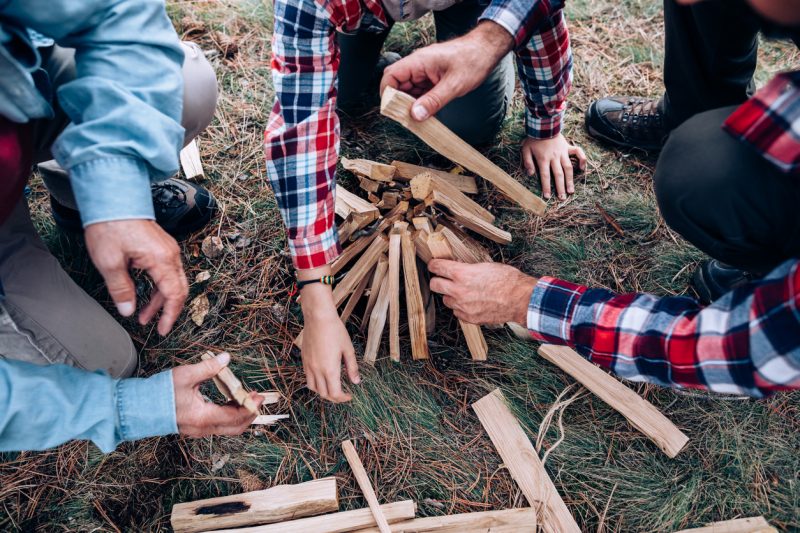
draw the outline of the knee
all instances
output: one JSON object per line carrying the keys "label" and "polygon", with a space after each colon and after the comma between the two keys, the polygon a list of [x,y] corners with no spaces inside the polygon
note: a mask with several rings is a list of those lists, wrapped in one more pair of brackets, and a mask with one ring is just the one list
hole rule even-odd
{"label": "knee", "polygon": [[128,333],[118,324],[115,322],[115,331],[109,337],[106,343],[107,355],[103,358],[102,369],[109,373],[113,378],[127,378],[134,375],[138,367],[138,352]]}
{"label": "knee", "polygon": [[184,103],[182,124],[186,131],[184,144],[188,144],[193,139],[209,125],[215,113],[218,94],[218,87],[215,72],[197,44],[189,42],[182,42],[185,57],[183,66],[184,86]]}

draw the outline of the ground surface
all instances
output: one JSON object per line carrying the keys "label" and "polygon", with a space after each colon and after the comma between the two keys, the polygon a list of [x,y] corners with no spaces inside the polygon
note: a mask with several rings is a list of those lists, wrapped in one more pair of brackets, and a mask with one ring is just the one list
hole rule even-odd
{"label": "ground surface", "polygon": [[[190,280],[203,269],[212,272],[210,281],[192,285],[192,297],[205,291],[213,304],[203,327],[197,327],[185,315],[169,338],[160,339],[153,328],[126,324],[140,347],[143,375],[198,357],[205,348],[230,350],[235,356],[234,369],[255,389],[281,389],[291,401],[276,410],[291,413],[293,420],[269,432],[252,432],[241,437],[192,440],[170,437],[123,445],[114,454],[102,455],[92,444],[72,443],[50,452],[0,455],[0,530],[153,530],[166,528],[173,503],[333,475],[340,479],[342,509],[365,506],[338,446],[342,439],[354,438],[383,502],[414,498],[424,516],[520,506],[525,504],[468,405],[499,384],[535,442],[539,435],[543,452],[564,437],[547,458],[548,469],[571,511],[586,531],[669,531],[721,519],[763,514],[780,529],[800,530],[800,394],[791,394],[764,401],[724,400],[634,384],[636,390],[670,416],[692,439],[685,451],[672,461],[604,404],[583,392],[540,432],[541,420],[567,386],[562,401],[582,392],[571,379],[535,354],[535,345],[519,342],[503,329],[489,334],[489,364],[471,364],[454,320],[440,311],[430,362],[393,365],[383,360],[366,377],[350,406],[321,403],[303,387],[303,374],[290,340],[299,330],[298,306],[288,301],[289,265],[281,222],[263,171],[261,140],[272,99],[269,71],[271,12],[260,0],[169,1],[178,31],[203,44],[217,69],[223,91],[216,120],[201,138],[207,181],[225,209],[214,225],[184,243],[185,260]],[[654,159],[640,154],[614,151],[588,140],[582,130],[582,114],[591,99],[609,93],[659,95],[663,36],[660,4],[653,0],[615,2],[582,0],[569,3],[568,11],[576,58],[575,79],[566,135],[584,146],[591,159],[590,171],[577,183],[577,194],[565,204],[552,203],[545,219],[530,218],[489,189],[482,192],[480,201],[496,210],[500,224],[515,234],[512,246],[492,249],[496,257],[533,273],[548,273],[621,291],[642,290],[665,295],[686,293],[688,276],[702,255],[666,228],[657,213],[651,183]],[[344,125],[343,155],[447,165],[420,142],[375,112]],[[38,223],[66,267],[89,292],[107,304],[108,300],[80,245],[55,231],[46,211],[46,191],[35,180],[31,197]],[[518,98],[497,147],[488,156],[522,180],[517,153],[522,109]],[[430,21],[396,27],[387,47],[403,54],[431,40]],[[212,262],[197,250],[204,235],[236,233],[252,242]],[[757,81],[800,60],[793,47],[764,46]],[[594,204],[600,202],[625,230],[622,237],[604,223]],[[225,43],[214,31],[221,32],[238,42],[238,53],[227,59],[219,52]],[[363,346],[363,336],[355,335],[357,349]]]}

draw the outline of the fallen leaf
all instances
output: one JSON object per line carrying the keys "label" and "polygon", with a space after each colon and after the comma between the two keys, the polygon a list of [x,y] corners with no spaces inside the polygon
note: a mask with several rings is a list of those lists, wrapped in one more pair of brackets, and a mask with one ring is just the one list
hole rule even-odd
{"label": "fallen leaf", "polygon": [[213,259],[221,255],[224,251],[224,246],[221,239],[216,236],[207,236],[203,241],[201,247],[204,255],[209,258]]}
{"label": "fallen leaf", "polygon": [[211,278],[211,275],[209,271],[205,270],[200,272],[196,275],[195,282],[197,283],[201,283],[207,281]]}
{"label": "fallen leaf", "polygon": [[191,301],[189,305],[190,316],[192,320],[196,325],[201,326],[210,309],[210,304],[208,298],[205,294],[202,294]]}

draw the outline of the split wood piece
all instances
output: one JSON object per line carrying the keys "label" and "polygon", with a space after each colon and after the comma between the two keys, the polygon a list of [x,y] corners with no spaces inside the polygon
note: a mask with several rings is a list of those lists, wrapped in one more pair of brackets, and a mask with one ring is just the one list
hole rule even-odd
{"label": "split wood piece", "polygon": [[[227,366],[222,368],[213,380],[221,394],[229,400],[233,400],[254,414],[259,414],[259,406],[251,399],[247,390],[245,390],[241,382]],[[210,351],[202,354],[200,359],[205,360],[213,359],[216,356]]]}
{"label": "split wood piece", "polygon": [[458,174],[411,164],[399,161],[394,161],[390,164],[398,170],[394,178],[399,181],[409,181],[419,174],[426,172],[433,174],[436,178],[449,184],[466,194],[477,194],[478,190],[477,184],[474,177]]}
{"label": "split wood piece", "polygon": [[506,405],[504,397],[498,388],[471,405],[507,468],[531,506],[541,508],[540,521],[546,533],[580,533],[580,529],[561,498],[546,471],[536,451],[518,421]]}
{"label": "split wood piece", "polygon": [[378,208],[368,201],[356,195],[340,185],[337,185],[335,191],[335,211],[337,215],[344,219],[353,214],[358,217],[362,217],[372,221],[377,219],[380,215]]}
{"label": "split wood piece", "polygon": [[378,298],[382,282],[388,271],[388,257],[384,255],[379,258],[370,283],[370,290],[367,302],[360,326],[360,330],[363,332],[367,324],[373,308]]}
{"label": "split wood piece", "polygon": [[[461,328],[468,346],[472,359],[478,361],[483,361],[487,360],[488,348],[483,334],[479,325],[469,323],[459,319],[459,324]],[[428,246],[434,258],[453,260],[453,254],[451,246],[445,236],[440,232],[435,232],[428,237]]]}
{"label": "split wood piece", "polygon": [[729,520],[711,523],[703,527],[682,530],[676,533],[777,533],[777,530],[769,524],[762,515],[757,517],[752,517]]}
{"label": "split wood piece", "polygon": [[437,119],[432,117],[422,122],[417,122],[410,117],[410,110],[415,98],[388,86],[383,93],[381,103],[381,114],[393,119],[408,129],[439,153],[468,170],[494,184],[503,194],[529,211],[540,216],[545,213],[546,203],[456,135]]}
{"label": "split wood piece", "polygon": [[389,300],[389,276],[385,275],[379,289],[378,297],[370,316],[368,330],[367,341],[364,353],[364,362],[371,365],[375,363],[380,342],[384,330],[388,312]]}
{"label": "split wood piece", "polygon": [[395,207],[401,199],[401,193],[398,191],[385,191],[382,195],[381,203],[383,208],[388,209]]}
{"label": "split wood piece", "polygon": [[[450,209],[450,204],[454,206],[453,208],[463,212],[471,214],[488,222],[492,222],[496,219],[493,214],[478,204],[451,185],[438,180],[430,172],[425,172],[413,178],[410,183],[411,192],[414,199],[420,200],[424,200],[434,193],[444,196],[447,201],[444,205]],[[434,201],[441,203],[435,196]]]}
{"label": "split wood piece", "polygon": [[401,235],[405,228],[402,226],[405,222],[396,222],[391,231],[389,237],[388,272],[389,288],[389,347],[390,359],[396,362],[400,362],[400,343],[399,339],[400,305],[399,299],[400,283],[401,247]]}
{"label": "split wood piece", "polygon": [[358,285],[364,277],[368,275],[379,259],[388,249],[388,241],[385,236],[381,234],[372,242],[346,275],[336,285],[333,290],[334,305],[338,308],[353,291]]}
{"label": "split wood piece", "polygon": [[204,172],[196,139],[195,139],[182,149],[179,154],[180,163],[186,178],[191,179],[200,176],[204,176]]}
{"label": "split wood piece", "polygon": [[[377,525],[375,519],[369,507],[355,510],[334,513],[284,522],[244,528],[220,530],[213,533],[344,533]],[[381,505],[381,509],[388,523],[404,522],[414,518],[416,511],[416,505],[412,499],[393,503]]]}
{"label": "split wood piece", "polygon": [[390,211],[386,213],[377,228],[370,234],[359,238],[343,251],[343,252],[331,265],[332,275],[335,275],[350,263],[353,259],[359,255],[381,234],[397,220],[401,220],[407,211],[409,206],[408,202],[403,201]]}
{"label": "split wood piece", "polygon": [[426,318],[425,306],[422,297],[417,267],[415,246],[411,239],[411,235],[406,226],[401,234],[401,242],[408,328],[411,341],[412,359],[417,360],[428,359],[430,356],[427,339]]}
{"label": "split wood piece", "polygon": [[340,244],[344,245],[346,243],[350,240],[350,238],[355,232],[369,224],[372,221],[364,217],[359,217],[352,213],[351,213],[346,220],[339,225],[337,229]]}
{"label": "split wood piece", "polygon": [[283,399],[283,395],[279,392],[275,391],[267,391],[263,392],[259,392],[258,395],[262,397],[262,405],[276,404]]}
{"label": "split wood piece", "polygon": [[[438,218],[437,223],[437,230],[441,227],[447,238],[453,248],[454,254],[460,261],[469,263],[492,262],[494,261],[488,250],[476,240],[471,237],[456,224],[447,217],[443,216]],[[467,257],[471,258],[469,261]]]}
{"label": "split wood piece", "polygon": [[580,355],[569,347],[552,345],[542,345],[538,351],[540,355],[560,368],[621,414],[636,428],[655,443],[665,453],[672,459],[682,450],[688,441],[688,437],[657,409],[650,403],[606,372]]}
{"label": "split wood piece", "polygon": [[[372,269],[372,271],[363,277],[350,296],[340,316],[343,323],[347,323],[355,307],[362,297],[369,283],[372,278],[372,274],[377,266]],[[384,257],[379,257],[378,261],[379,261]]]}
{"label": "split wood piece", "polygon": [[381,187],[381,183],[364,177],[359,176],[359,182],[360,188],[364,190],[369,193],[378,193]]}
{"label": "split wood piece", "polygon": [[383,513],[366,471],[351,441],[346,440],[342,442],[342,448],[345,456],[348,462],[371,510],[380,533],[392,533],[386,518]]}
{"label": "split wood piece", "polygon": [[271,523],[338,511],[337,483],[335,476],[293,485],[283,485],[263,490],[178,504],[172,508],[171,525],[176,533],[188,533]]}
{"label": "split wood piece", "polygon": [[388,182],[393,180],[398,169],[391,165],[380,163],[365,159],[350,159],[342,157],[341,161],[343,168],[352,172],[360,176],[363,176],[376,181]]}
{"label": "split wood piece", "polygon": [[[422,533],[426,532],[447,533],[531,533],[537,530],[537,517],[534,509],[529,507],[511,509],[458,514],[454,515],[420,518],[394,524],[390,526],[392,533]],[[375,527],[359,530],[355,533],[379,533]]]}
{"label": "split wood piece", "polygon": [[426,265],[434,258],[428,246],[428,241],[429,233],[424,230],[420,230],[414,233],[414,242],[417,255]]}
{"label": "split wood piece", "polygon": [[426,335],[432,335],[435,331],[436,311],[436,307],[434,299],[430,290],[429,281],[429,274],[420,259],[417,265],[417,269],[419,276],[420,291],[425,311],[425,315]]}
{"label": "split wood piece", "polygon": [[429,233],[433,233],[434,229],[431,222],[430,218],[423,216],[419,217],[413,217],[411,222],[416,230],[423,230]]}
{"label": "split wood piece", "polygon": [[251,425],[270,425],[276,423],[281,420],[290,418],[288,414],[283,414],[281,415],[260,415],[255,418]]}

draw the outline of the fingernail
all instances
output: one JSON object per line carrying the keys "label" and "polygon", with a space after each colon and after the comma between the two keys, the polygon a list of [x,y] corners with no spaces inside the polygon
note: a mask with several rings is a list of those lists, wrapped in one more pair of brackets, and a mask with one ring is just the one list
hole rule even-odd
{"label": "fingernail", "polygon": [[544,196],[545,199],[550,199],[551,197],[551,195],[547,193],[545,193]]}
{"label": "fingernail", "polygon": [[417,120],[422,121],[427,119],[429,115],[427,109],[423,106],[419,104],[415,104],[412,108],[412,113],[413,117]]}
{"label": "fingernail", "polygon": [[220,364],[224,366],[228,364],[230,361],[230,354],[226,352],[223,352],[217,356],[217,360]]}
{"label": "fingernail", "polygon": [[134,302],[127,301],[129,302],[125,302],[117,303],[116,306],[120,315],[127,317],[133,314],[135,310],[135,306]]}

